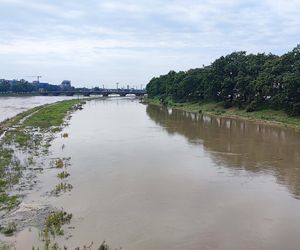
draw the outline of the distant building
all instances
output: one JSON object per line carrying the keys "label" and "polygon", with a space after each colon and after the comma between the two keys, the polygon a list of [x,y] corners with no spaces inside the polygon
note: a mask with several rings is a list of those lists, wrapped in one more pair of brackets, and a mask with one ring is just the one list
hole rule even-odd
{"label": "distant building", "polygon": [[65,80],[63,81],[62,81],[61,85],[60,85],[62,89],[70,89],[71,87],[71,81],[69,80]]}

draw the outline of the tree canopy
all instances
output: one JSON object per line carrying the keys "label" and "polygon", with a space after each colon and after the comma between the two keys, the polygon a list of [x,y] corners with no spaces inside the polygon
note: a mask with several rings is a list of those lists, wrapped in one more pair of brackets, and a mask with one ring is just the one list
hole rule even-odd
{"label": "tree canopy", "polygon": [[0,93],[29,93],[41,91],[60,91],[61,87],[59,85],[55,85],[46,83],[31,83],[22,79],[23,80],[13,80],[11,81],[3,79],[0,79]]}
{"label": "tree canopy", "polygon": [[300,115],[300,45],[299,45],[291,51],[281,56],[277,56],[272,54],[248,54],[244,51],[240,52],[235,52],[225,56],[220,57],[211,64],[202,68],[192,69],[185,72],[181,71],[180,72],[170,71],[168,74],[153,78],[147,85],[146,89],[150,98],[158,97],[164,100],[169,98],[176,102],[213,101],[222,102],[225,107],[235,106],[241,108],[245,108],[249,111],[253,111],[264,108],[281,109],[286,111],[291,115]]}

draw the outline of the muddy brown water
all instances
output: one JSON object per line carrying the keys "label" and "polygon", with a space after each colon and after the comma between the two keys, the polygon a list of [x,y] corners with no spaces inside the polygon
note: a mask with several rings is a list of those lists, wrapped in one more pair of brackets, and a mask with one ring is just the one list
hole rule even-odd
{"label": "muddy brown water", "polygon": [[[172,249],[229,249],[249,249],[295,250],[300,248],[300,133],[291,130],[239,120],[197,115],[182,111],[141,104],[135,99],[125,98],[88,101],[83,110],[74,113],[69,126],[63,131],[69,134],[68,138],[57,137],[51,148],[52,155],[57,157],[71,157],[71,165],[67,169],[71,175],[68,180],[74,187],[72,191],[57,197],[49,197],[44,194],[59,182],[56,177],[57,169],[46,170],[39,178],[39,189],[25,197],[24,203],[44,203],[63,208],[74,215],[71,224],[65,227],[66,236],[57,238],[58,243],[71,247],[87,245],[93,241],[95,246],[105,240],[113,247],[133,250]],[[10,239],[16,242],[17,249],[31,249],[32,245],[40,244],[37,238],[37,231],[27,229]]]}

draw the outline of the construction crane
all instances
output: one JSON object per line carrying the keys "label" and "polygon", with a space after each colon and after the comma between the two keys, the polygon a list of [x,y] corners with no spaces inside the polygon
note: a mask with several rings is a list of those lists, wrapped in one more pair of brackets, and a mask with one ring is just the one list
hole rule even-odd
{"label": "construction crane", "polygon": [[37,79],[37,83],[39,83],[40,78],[41,78],[43,77],[39,75],[37,76],[25,76],[28,77],[32,77]]}

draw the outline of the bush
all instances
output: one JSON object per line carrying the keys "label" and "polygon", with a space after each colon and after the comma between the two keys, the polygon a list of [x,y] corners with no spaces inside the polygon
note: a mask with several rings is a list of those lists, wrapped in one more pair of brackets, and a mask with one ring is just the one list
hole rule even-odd
{"label": "bush", "polygon": [[259,105],[257,101],[252,101],[246,108],[246,112],[252,112],[257,110]]}
{"label": "bush", "polygon": [[300,114],[300,102],[293,104],[288,106],[287,110],[285,111],[291,116],[299,116]]}

